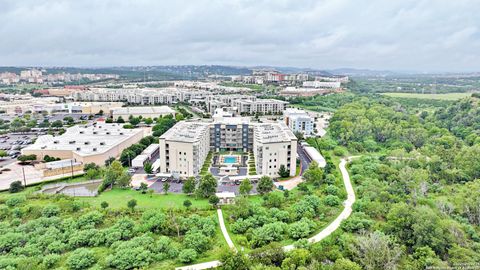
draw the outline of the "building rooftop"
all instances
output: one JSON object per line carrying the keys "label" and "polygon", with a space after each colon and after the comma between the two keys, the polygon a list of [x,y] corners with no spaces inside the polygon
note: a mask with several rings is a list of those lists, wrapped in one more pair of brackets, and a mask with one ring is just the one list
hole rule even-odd
{"label": "building rooftop", "polygon": [[172,141],[185,142],[195,142],[199,140],[205,133],[209,132],[209,123],[201,122],[197,122],[181,121],[171,128],[159,138]]}
{"label": "building rooftop", "polygon": [[297,140],[296,136],[293,133],[284,123],[279,122],[277,123],[267,123],[255,124],[254,128],[255,130],[255,136],[258,141],[262,143],[290,142],[293,140]]}
{"label": "building rooftop", "polygon": [[41,150],[43,149],[65,151],[72,151],[82,156],[86,156],[105,152],[115,146],[135,135],[139,133],[143,133],[143,129],[124,129],[120,124],[105,124],[100,124],[86,126],[84,125],[78,126],[74,126],[67,129],[65,133],[59,136],[46,135],[38,137],[35,143],[24,148],[26,150]]}
{"label": "building rooftop", "polygon": [[152,107],[125,107],[117,108],[113,110],[113,114],[132,115],[153,114],[174,114],[175,112],[174,110],[167,106],[154,106]]}

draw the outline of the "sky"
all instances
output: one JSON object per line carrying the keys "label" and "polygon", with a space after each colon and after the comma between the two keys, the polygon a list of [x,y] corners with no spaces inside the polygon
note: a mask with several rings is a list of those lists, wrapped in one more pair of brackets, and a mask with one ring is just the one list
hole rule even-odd
{"label": "sky", "polygon": [[430,72],[459,72],[480,71],[480,1],[476,0],[310,0],[187,0],[0,0],[0,66],[70,66],[91,67],[114,66],[169,65],[187,65],[284,66],[324,69],[345,68],[363,68],[379,70]]}

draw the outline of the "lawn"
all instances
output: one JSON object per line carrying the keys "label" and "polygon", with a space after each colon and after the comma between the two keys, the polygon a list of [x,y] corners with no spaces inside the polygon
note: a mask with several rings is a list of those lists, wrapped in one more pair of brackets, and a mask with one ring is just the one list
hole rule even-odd
{"label": "lawn", "polygon": [[100,205],[104,200],[108,203],[110,208],[123,208],[127,207],[127,202],[132,199],[137,200],[137,208],[180,208],[184,207],[183,202],[188,199],[192,202],[191,208],[207,209],[211,207],[209,204],[207,199],[197,199],[193,196],[189,196],[184,194],[152,194],[151,196],[148,194],[142,194],[141,192],[129,189],[119,189],[115,188],[115,189],[103,192],[96,197],[88,197],[78,198],[79,200],[87,202],[93,206],[100,207]]}
{"label": "lawn", "polygon": [[461,99],[466,97],[470,97],[472,93],[457,93],[435,94],[431,94],[409,93],[403,93],[391,92],[389,93],[382,93],[382,94],[390,97],[405,98],[429,99],[446,100],[456,100]]}

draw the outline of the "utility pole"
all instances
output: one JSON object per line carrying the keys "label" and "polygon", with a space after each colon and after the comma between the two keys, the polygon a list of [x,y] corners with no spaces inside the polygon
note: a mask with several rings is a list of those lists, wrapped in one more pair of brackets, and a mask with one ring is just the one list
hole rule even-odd
{"label": "utility pole", "polygon": [[73,179],[73,159],[71,159],[71,179]]}
{"label": "utility pole", "polygon": [[27,187],[26,183],[26,179],[25,174],[24,167],[22,166],[23,177],[24,181],[24,187],[26,188]]}

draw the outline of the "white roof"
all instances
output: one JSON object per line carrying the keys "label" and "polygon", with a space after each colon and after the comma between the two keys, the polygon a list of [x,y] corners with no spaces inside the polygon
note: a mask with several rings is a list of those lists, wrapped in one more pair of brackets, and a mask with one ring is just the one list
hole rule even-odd
{"label": "white roof", "polygon": [[84,125],[79,126],[79,125],[68,128],[65,133],[59,136],[45,135],[38,137],[34,144],[27,146],[24,150],[47,150],[72,151],[81,156],[87,156],[105,152],[134,136],[140,133],[143,134],[143,129],[125,129],[119,124],[99,124],[86,126]]}
{"label": "white roof", "polygon": [[314,161],[318,163],[319,167],[323,168],[324,167],[326,166],[326,162],[323,156],[319,153],[317,149],[311,146],[304,146],[304,148],[309,157]]}
{"label": "white roof", "polygon": [[220,193],[215,193],[216,196],[220,198],[232,198],[236,197],[234,192],[222,192]]}
{"label": "white roof", "polygon": [[259,142],[264,143],[288,142],[290,142],[293,140],[297,140],[296,136],[293,133],[283,122],[278,122],[276,123],[263,123],[259,124],[255,123],[254,125],[255,131],[255,137]]}
{"label": "white roof", "polygon": [[152,144],[148,146],[142,153],[142,154],[150,156],[152,153],[159,149],[159,144]]}
{"label": "white roof", "polygon": [[45,167],[49,169],[53,169],[69,167],[79,165],[82,163],[74,161],[71,159],[66,159],[64,160],[54,161],[46,163],[45,162]]}
{"label": "white roof", "polygon": [[209,124],[201,122],[195,122],[181,121],[164,133],[160,138],[165,140],[181,142],[194,142],[199,141],[202,136],[209,132]]}
{"label": "white roof", "polygon": [[156,106],[152,107],[124,107],[116,108],[113,110],[113,114],[116,115],[120,114],[121,115],[140,115],[157,114],[161,115],[168,114],[174,114],[175,112],[174,110],[167,106]]}

